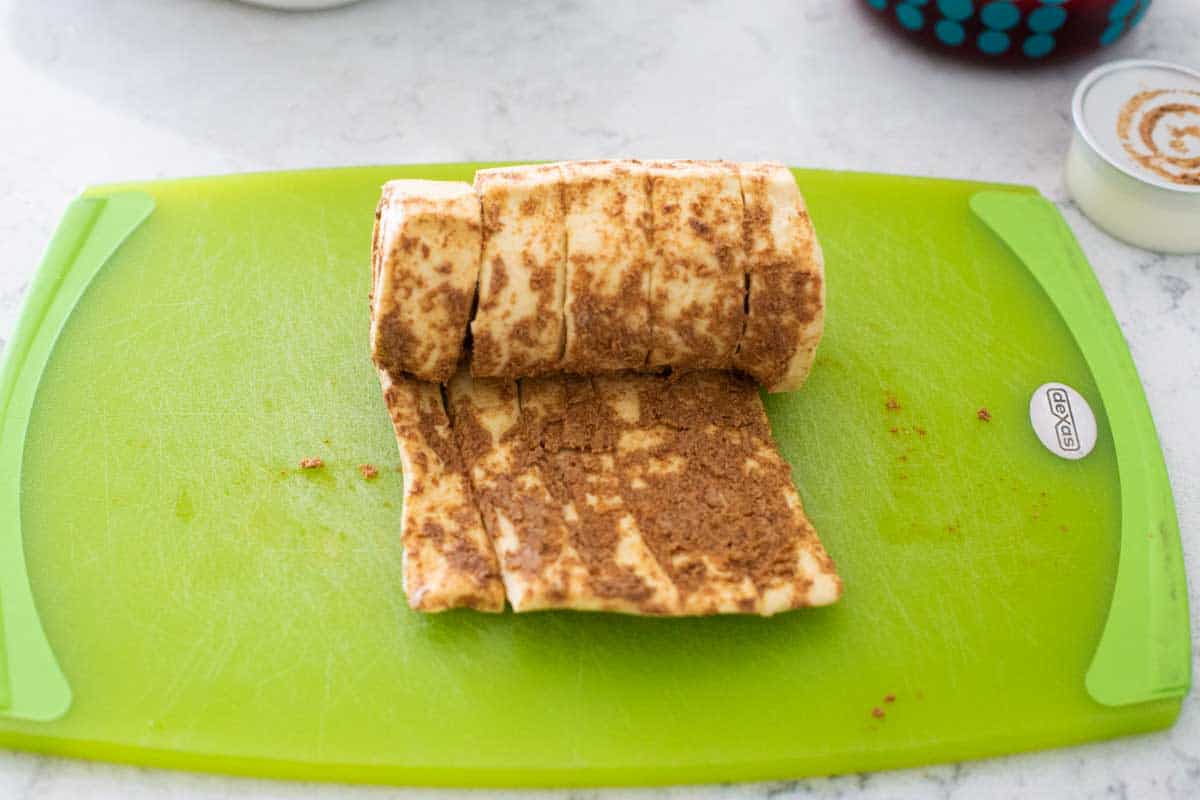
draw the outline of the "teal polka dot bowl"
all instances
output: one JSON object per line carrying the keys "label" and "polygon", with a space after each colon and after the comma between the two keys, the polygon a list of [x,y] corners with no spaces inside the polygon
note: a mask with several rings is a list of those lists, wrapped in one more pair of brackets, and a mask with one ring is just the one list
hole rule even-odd
{"label": "teal polka dot bowl", "polygon": [[935,48],[982,60],[1039,62],[1053,60],[1103,48],[1115,42],[1139,23],[1150,6],[1151,0],[865,0],[867,6],[879,14],[894,28]]}

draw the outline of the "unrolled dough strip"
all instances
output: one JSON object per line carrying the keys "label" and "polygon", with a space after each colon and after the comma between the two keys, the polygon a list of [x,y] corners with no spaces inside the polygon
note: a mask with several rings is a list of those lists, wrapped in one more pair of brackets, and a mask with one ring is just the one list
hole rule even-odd
{"label": "unrolled dough strip", "polygon": [[484,529],[460,455],[447,419],[439,385],[401,376],[393,378],[386,370],[379,370],[381,385],[399,446],[404,474],[404,497],[401,531],[404,553],[404,585],[411,608],[431,613],[461,606],[494,613],[503,610],[505,596],[493,547]]}
{"label": "unrolled dough strip", "polygon": [[825,295],[822,253],[803,200],[789,169],[780,163],[763,162],[740,165],[741,190],[744,198],[745,268],[749,278],[746,324],[733,364],[773,392],[795,391],[801,387],[810,371],[823,330]]}
{"label": "unrolled dough strip", "polygon": [[371,352],[376,365],[397,377],[406,374],[427,381],[444,382],[453,374],[460,359],[478,275],[481,240],[480,205],[470,184],[421,180],[397,180],[385,184],[376,214],[372,251],[373,285],[371,297],[372,319],[370,332]]}
{"label": "unrolled dough strip", "polygon": [[565,276],[565,234],[562,174],[557,164],[533,167],[487,169],[476,172],[474,186],[482,205],[483,235],[476,316],[471,326],[473,341],[472,374],[476,376],[513,378],[546,373],[558,368],[565,338],[562,316]]}
{"label": "unrolled dough strip", "polygon": [[513,382],[473,378],[463,369],[450,385],[453,423],[498,560],[509,601],[517,611],[551,608],[616,611],[648,615],[772,614],[794,608],[832,603],[842,590],[833,565],[804,514],[787,466],[775,450],[755,384],[728,372],[698,371],[674,378],[629,372],[593,377],[553,375]]}
{"label": "unrolled dough strip", "polygon": [[650,344],[649,303],[651,260],[649,233],[651,222],[648,171],[636,161],[585,161],[561,163],[564,185],[566,242],[566,273],[564,315],[566,342],[560,369],[568,373],[589,374],[640,368],[645,364]]}
{"label": "unrolled dough strip", "polygon": [[654,257],[650,285],[651,346],[647,364],[651,367],[669,366],[678,369],[729,369],[743,326],[745,286],[742,246],[742,204],[736,164],[711,161],[647,161],[650,181]]}

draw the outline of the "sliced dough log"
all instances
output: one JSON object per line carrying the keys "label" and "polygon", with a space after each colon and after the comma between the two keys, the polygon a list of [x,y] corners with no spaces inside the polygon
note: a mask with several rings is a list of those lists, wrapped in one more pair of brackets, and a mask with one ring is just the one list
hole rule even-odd
{"label": "sliced dough log", "polygon": [[565,235],[561,170],[556,164],[531,167],[489,169],[477,171],[474,186],[482,205],[483,233],[477,312],[471,327],[473,342],[472,374],[478,377],[515,377],[542,374],[558,368],[564,342],[562,312],[565,277]]}
{"label": "sliced dough log", "polygon": [[421,180],[399,180],[386,183],[377,209],[372,251],[371,350],[375,363],[396,377],[406,374],[426,381],[445,382],[454,372],[462,351],[478,275],[481,240],[480,204],[470,184]]}
{"label": "sliced dough log", "polygon": [[744,224],[746,248],[746,271],[749,277],[748,312],[745,327],[733,365],[747,373],[772,392],[795,391],[802,386],[810,370],[823,332],[825,295],[822,253],[802,198],[789,168],[779,163],[740,164],[741,187],[744,199]]}
{"label": "sliced dough log", "polygon": [[644,366],[650,345],[649,294],[651,263],[649,232],[651,221],[648,170],[637,161],[583,161],[561,163],[564,186],[566,241],[566,274],[564,307],[565,347],[560,368],[567,373],[588,374],[639,368]]}
{"label": "sliced dough log", "polygon": [[491,612],[503,611],[505,596],[494,551],[486,533],[444,409],[440,386],[406,377],[392,377],[386,370],[379,370],[380,382],[399,446],[404,474],[404,498],[401,533],[404,550],[404,584],[410,607],[430,613],[457,607],[468,607]]}
{"label": "sliced dough log", "polygon": [[654,260],[650,285],[651,347],[647,363],[649,367],[668,366],[683,369],[729,369],[742,330],[745,289],[742,244],[742,201],[736,165],[726,162],[680,161],[647,162],[651,191]]}

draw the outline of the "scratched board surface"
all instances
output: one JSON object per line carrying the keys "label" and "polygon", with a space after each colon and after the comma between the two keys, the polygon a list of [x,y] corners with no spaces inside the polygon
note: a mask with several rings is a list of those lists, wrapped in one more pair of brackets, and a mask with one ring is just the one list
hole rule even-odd
{"label": "scratched board surface", "polygon": [[[392,176],[471,179],[472,166],[354,169],[130,185],[153,195],[158,207],[95,279],[66,325],[39,388],[27,438],[21,504],[28,565],[44,626],[75,693],[71,711],[53,724],[0,721],[0,744],[161,765],[287,776],[412,783],[587,783],[725,780],[870,769],[1039,747],[1162,727],[1178,713],[1175,701],[1111,710],[1091,701],[1082,683],[1112,595],[1119,520],[1114,458],[1102,412],[1100,444],[1082,463],[1059,460],[1043,449],[1027,426],[1030,389],[1053,378],[1097,397],[1091,376],[1065,327],[1024,267],[968,212],[967,197],[985,185],[799,170],[828,264],[828,325],[812,377],[802,393],[768,398],[770,418],[808,509],[846,582],[845,599],[834,607],[762,619],[657,620],[567,613],[417,616],[403,602],[398,532],[402,484],[396,449],[367,353],[368,244],[378,186]],[[326,469],[302,473],[296,463],[314,455]],[[374,482],[358,474],[364,462],[382,467]]]}

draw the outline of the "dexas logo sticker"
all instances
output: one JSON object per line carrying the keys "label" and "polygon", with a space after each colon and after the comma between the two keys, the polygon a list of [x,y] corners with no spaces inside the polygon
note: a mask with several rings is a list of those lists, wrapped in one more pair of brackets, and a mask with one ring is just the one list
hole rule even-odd
{"label": "dexas logo sticker", "polygon": [[1085,457],[1094,447],[1097,435],[1096,421],[1093,412],[1084,398],[1071,387],[1060,383],[1047,383],[1035,389],[1030,401],[1030,416],[1031,424],[1038,438],[1047,449],[1063,458],[1075,460]]}
{"label": "dexas logo sticker", "polygon": [[1076,451],[1080,449],[1078,434],[1075,421],[1071,409],[1069,397],[1065,389],[1058,387],[1050,387],[1046,392],[1046,396],[1051,412],[1056,417],[1055,430],[1059,447],[1065,451]]}

